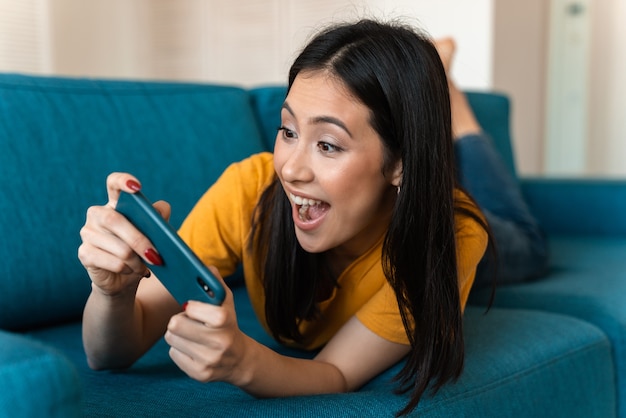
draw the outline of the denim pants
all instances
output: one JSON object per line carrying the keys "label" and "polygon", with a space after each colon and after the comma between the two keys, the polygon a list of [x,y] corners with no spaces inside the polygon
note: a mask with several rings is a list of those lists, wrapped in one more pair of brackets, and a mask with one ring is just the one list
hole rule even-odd
{"label": "denim pants", "polygon": [[545,235],[530,211],[523,197],[517,180],[506,166],[487,135],[473,134],[461,137],[455,141],[455,150],[459,183],[475,200],[482,211],[490,227],[496,251],[488,250],[478,266],[474,287],[478,288],[490,285],[495,278],[497,284],[507,284],[531,280],[544,274],[547,268],[548,250]]}

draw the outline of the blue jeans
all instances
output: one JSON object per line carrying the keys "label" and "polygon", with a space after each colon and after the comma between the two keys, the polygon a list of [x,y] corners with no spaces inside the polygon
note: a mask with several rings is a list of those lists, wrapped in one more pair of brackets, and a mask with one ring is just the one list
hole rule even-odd
{"label": "blue jeans", "polygon": [[531,213],[523,197],[518,182],[505,165],[488,136],[474,134],[461,137],[455,141],[455,150],[459,181],[462,187],[473,197],[485,216],[491,229],[493,239],[496,249],[495,257],[489,249],[479,264],[474,288],[483,287],[492,283],[495,277],[498,284],[507,284],[531,280],[540,277],[547,270],[548,248],[544,233]]}

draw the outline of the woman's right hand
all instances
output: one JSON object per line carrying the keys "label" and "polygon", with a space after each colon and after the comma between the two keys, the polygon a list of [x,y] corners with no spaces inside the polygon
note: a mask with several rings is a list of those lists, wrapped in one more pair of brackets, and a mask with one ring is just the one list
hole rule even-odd
{"label": "woman's right hand", "polygon": [[[93,289],[110,296],[114,296],[128,292],[135,292],[139,282],[143,277],[149,276],[150,272],[146,264],[160,264],[161,259],[151,242],[142,234],[122,215],[115,210],[121,191],[132,193],[140,190],[141,186],[138,180],[130,174],[122,173],[113,173],[107,177],[108,204],[101,206],[92,206],[87,211],[86,221],[80,232],[82,242],[78,251],[78,257],[88,273],[93,284]],[[169,218],[170,208],[166,202],[157,202],[154,206],[165,219]],[[138,255],[142,254],[143,258]]]}

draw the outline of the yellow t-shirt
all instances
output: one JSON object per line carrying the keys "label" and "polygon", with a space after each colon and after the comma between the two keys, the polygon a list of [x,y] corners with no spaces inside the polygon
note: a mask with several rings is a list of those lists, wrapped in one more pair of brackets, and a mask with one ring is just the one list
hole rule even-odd
{"label": "yellow t-shirt", "polygon": [[[267,329],[264,307],[265,300],[262,282],[255,269],[252,254],[247,250],[250,238],[252,214],[261,194],[273,180],[275,175],[272,154],[262,153],[231,165],[198,202],[179,230],[180,235],[206,265],[214,265],[224,277],[234,273],[238,265],[242,263],[248,293],[254,310],[262,325]],[[318,348],[330,340],[343,324],[354,315],[370,330],[381,337],[393,342],[404,344],[408,342],[393,289],[389,285],[383,273],[381,259],[383,238],[343,271],[331,296],[319,304],[320,314],[318,319],[301,323],[300,329],[308,344],[301,348],[311,349]],[[475,277],[476,267],[484,253],[487,243],[486,233],[474,219],[457,215],[457,245],[460,295],[463,309]],[[461,194],[456,196],[467,201],[467,197]]]}

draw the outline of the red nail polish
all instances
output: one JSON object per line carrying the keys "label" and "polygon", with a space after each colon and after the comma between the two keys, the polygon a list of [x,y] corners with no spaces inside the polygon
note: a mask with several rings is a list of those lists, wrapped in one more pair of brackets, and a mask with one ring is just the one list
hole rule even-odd
{"label": "red nail polish", "polygon": [[141,188],[140,184],[136,181],[132,179],[131,179],[126,182],[126,186],[129,188],[134,191],[140,191],[141,189]]}
{"label": "red nail polish", "polygon": [[188,307],[188,302],[184,302],[182,306],[182,310],[185,311],[186,311],[187,305]]}
{"label": "red nail polish", "polygon": [[144,253],[144,254],[146,258],[151,264],[159,266],[163,265],[163,261],[161,257],[154,249],[150,248],[148,248]]}

